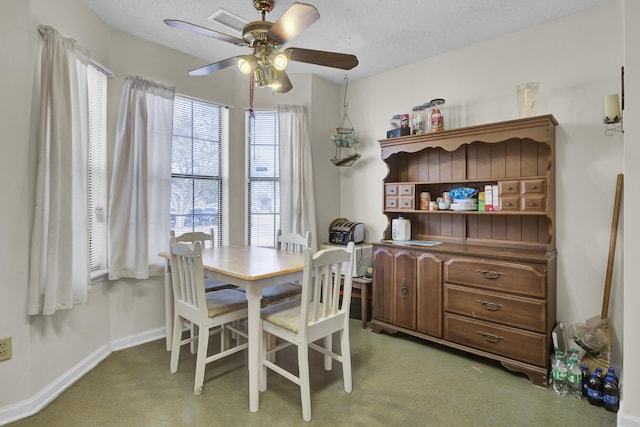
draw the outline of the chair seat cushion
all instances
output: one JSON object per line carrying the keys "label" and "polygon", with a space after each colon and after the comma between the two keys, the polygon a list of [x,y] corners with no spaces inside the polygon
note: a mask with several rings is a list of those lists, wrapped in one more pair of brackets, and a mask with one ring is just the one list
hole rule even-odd
{"label": "chair seat cushion", "polygon": [[261,317],[263,320],[290,331],[297,333],[299,329],[301,304],[301,298],[299,295],[298,297],[289,299],[282,302],[270,305],[261,310]]}
{"label": "chair seat cushion", "polygon": [[247,308],[247,300],[245,295],[232,289],[224,289],[214,292],[207,292],[205,295],[208,310],[208,314],[210,318],[245,308]]}
{"label": "chair seat cushion", "polygon": [[[261,305],[264,307],[301,294],[302,288],[300,284],[296,283],[286,283],[268,287],[263,289]],[[247,289],[240,287],[235,290],[245,293]]]}
{"label": "chair seat cushion", "polygon": [[209,278],[205,278],[205,282],[204,284],[205,288],[205,292],[209,292],[214,291],[225,289],[233,289],[237,288],[236,286],[222,281]]}

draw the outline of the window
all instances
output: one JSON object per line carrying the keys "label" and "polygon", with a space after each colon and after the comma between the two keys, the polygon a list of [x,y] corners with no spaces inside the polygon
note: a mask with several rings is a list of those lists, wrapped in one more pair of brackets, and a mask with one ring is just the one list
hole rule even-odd
{"label": "window", "polygon": [[223,131],[226,121],[226,107],[177,95],[174,102],[172,149],[171,218],[171,227],[178,235],[188,231],[202,231],[209,232],[212,228],[216,241],[215,245],[221,245],[222,239],[222,148]]}
{"label": "window", "polygon": [[106,126],[107,104],[107,75],[93,67],[87,67],[88,102],[89,120],[88,118],[89,135],[88,164],[89,242],[89,257],[91,274],[93,278],[105,273],[107,266],[106,228],[106,208],[107,204],[106,185],[107,176],[106,169]]}
{"label": "window", "polygon": [[276,247],[276,236],[280,221],[279,208],[279,140],[278,117],[276,111],[254,111],[253,117],[247,112],[248,178],[248,244],[254,246]]}

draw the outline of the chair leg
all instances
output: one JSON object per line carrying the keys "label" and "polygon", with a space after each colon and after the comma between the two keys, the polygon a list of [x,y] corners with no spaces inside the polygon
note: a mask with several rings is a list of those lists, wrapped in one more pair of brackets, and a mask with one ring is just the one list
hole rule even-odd
{"label": "chair leg", "polygon": [[350,346],[349,331],[348,325],[340,332],[341,344],[341,350],[343,373],[344,388],[346,392],[351,393],[352,391],[352,378],[351,365]]}
{"label": "chair leg", "polygon": [[172,342],[171,346],[170,369],[170,373],[175,373],[177,370],[179,359],[180,347],[180,343],[182,339],[182,320],[178,314],[174,314],[173,331]]}
{"label": "chair leg", "polygon": [[[327,351],[332,352],[332,338],[333,334],[329,334],[331,335],[326,336],[323,338],[324,342],[324,347]],[[333,360],[331,356],[325,353],[324,358],[324,368],[327,372],[328,371],[332,370],[332,360]]]}
{"label": "chair leg", "polygon": [[311,412],[310,389],[309,363],[308,354],[308,346],[303,343],[298,343],[298,356],[299,374],[303,419],[308,422],[311,421]]}
{"label": "chair leg", "polygon": [[202,393],[203,387],[204,376],[206,361],[208,347],[209,335],[209,329],[206,327],[199,326],[198,347],[196,359],[195,381],[194,386],[194,394],[198,395]]}
{"label": "chair leg", "polygon": [[196,337],[197,331],[197,327],[194,323],[190,322],[190,337],[192,341],[190,343],[190,348],[191,354],[195,354],[196,352],[196,339],[193,339]]}
{"label": "chair leg", "polygon": [[259,384],[259,389],[261,392],[266,391],[267,387],[267,374],[268,368],[261,362],[267,359],[267,343],[269,339],[268,336],[271,335],[266,332],[262,331],[260,338],[260,359]]}

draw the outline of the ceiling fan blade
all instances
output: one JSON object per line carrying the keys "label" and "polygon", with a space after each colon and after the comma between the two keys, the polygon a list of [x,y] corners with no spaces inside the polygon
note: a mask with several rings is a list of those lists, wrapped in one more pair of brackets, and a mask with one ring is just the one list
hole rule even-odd
{"label": "ceiling fan blade", "polygon": [[331,52],[299,48],[288,48],[283,51],[288,55],[290,60],[295,61],[302,62],[347,70],[351,69],[358,65],[359,62],[356,56],[348,54],[344,54]]}
{"label": "ceiling fan blade", "polygon": [[279,93],[285,93],[291,90],[293,86],[285,71],[283,70],[277,72],[277,79],[280,84],[279,88],[274,89],[274,92]]}
{"label": "ceiling fan blade", "polygon": [[172,27],[184,29],[195,33],[223,41],[241,46],[244,46],[244,41],[236,37],[219,32],[194,24],[185,21],[172,19],[164,19],[165,24]]}
{"label": "ceiling fan blade", "polygon": [[237,62],[237,57],[232,57],[227,59],[204,66],[190,71],[189,74],[191,76],[202,76],[207,75],[219,70],[235,65]]}
{"label": "ceiling fan blade", "polygon": [[289,7],[279,19],[275,22],[267,33],[268,38],[279,44],[283,44],[291,40],[320,18],[320,16],[316,8],[310,4],[295,2]]}

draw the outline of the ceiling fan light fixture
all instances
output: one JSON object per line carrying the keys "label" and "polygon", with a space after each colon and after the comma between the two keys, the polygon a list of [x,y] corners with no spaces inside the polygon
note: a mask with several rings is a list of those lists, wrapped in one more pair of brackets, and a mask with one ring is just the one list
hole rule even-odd
{"label": "ceiling fan light fixture", "polygon": [[264,87],[268,86],[269,82],[265,71],[263,67],[259,66],[255,68],[253,72],[255,84],[256,87]]}
{"label": "ceiling fan light fixture", "polygon": [[243,55],[238,57],[237,66],[241,73],[246,74],[250,74],[256,67],[257,59],[254,55],[250,54],[248,55]]}
{"label": "ceiling fan light fixture", "polygon": [[287,67],[288,63],[288,59],[287,55],[283,53],[273,49],[269,56],[269,63],[277,70],[282,71]]}

